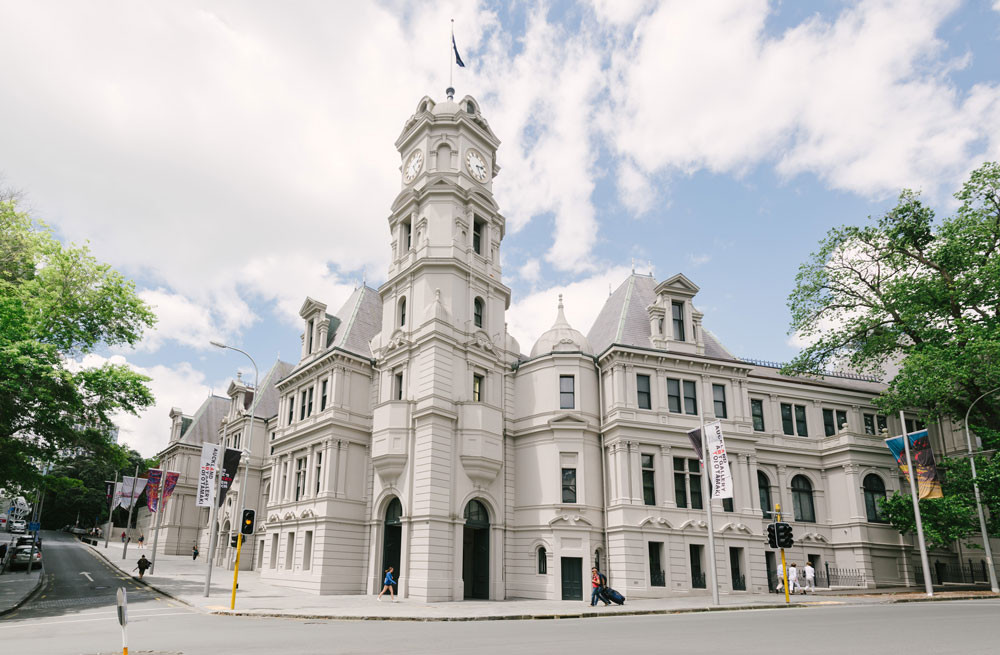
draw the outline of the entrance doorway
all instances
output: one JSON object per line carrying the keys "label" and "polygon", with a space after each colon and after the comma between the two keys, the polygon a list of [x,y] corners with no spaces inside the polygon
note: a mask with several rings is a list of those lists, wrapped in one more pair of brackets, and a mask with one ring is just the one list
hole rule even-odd
{"label": "entrance doorway", "polygon": [[489,517],[485,507],[480,501],[472,500],[467,506],[464,513],[465,521],[463,532],[463,564],[464,598],[469,599],[489,599],[489,567],[490,555],[489,551],[490,529]]}
{"label": "entrance doorway", "polygon": [[583,562],[582,558],[566,557],[561,557],[562,600],[571,600],[578,601],[583,599],[583,579],[582,574]]}
{"label": "entrance doorway", "polygon": [[391,566],[394,570],[394,579],[399,580],[399,571],[401,547],[401,525],[402,507],[399,498],[393,498],[386,510],[383,531],[382,566],[382,574],[379,578],[384,578],[384,572]]}
{"label": "entrance doorway", "polygon": [[766,567],[768,579],[768,583],[769,591],[773,592],[777,591],[778,574],[777,569],[776,556],[773,551],[765,551]]}

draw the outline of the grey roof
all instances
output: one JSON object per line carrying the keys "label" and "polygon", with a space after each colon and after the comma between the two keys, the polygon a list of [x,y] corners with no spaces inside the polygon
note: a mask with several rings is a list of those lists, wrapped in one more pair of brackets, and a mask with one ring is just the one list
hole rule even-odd
{"label": "grey roof", "polygon": [[191,424],[179,441],[191,445],[200,445],[207,442],[218,442],[218,431],[223,418],[229,410],[230,398],[210,395],[203,403],[192,418]]}
{"label": "grey roof", "polygon": [[279,395],[275,386],[276,382],[284,377],[294,369],[294,365],[278,359],[260,382],[261,393],[259,401],[254,397],[253,416],[260,418],[269,418],[278,414]]}
{"label": "grey roof", "polygon": [[337,321],[331,320],[330,331],[333,335],[329,341],[330,345],[367,358],[371,358],[370,340],[381,330],[382,312],[382,301],[377,291],[364,284],[354,291],[334,317]]}

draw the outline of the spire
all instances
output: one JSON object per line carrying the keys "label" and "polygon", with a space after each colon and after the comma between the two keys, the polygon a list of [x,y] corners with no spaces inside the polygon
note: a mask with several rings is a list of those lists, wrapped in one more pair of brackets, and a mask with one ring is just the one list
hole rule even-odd
{"label": "spire", "polygon": [[563,327],[570,327],[564,313],[563,294],[559,294],[558,297],[557,318],[552,327],[554,328]]}

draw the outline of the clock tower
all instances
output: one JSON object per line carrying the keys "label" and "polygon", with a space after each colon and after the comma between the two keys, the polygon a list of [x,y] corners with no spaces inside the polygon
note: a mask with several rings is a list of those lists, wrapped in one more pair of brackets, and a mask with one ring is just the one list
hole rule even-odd
{"label": "clock tower", "polygon": [[381,331],[371,343],[378,373],[372,430],[372,460],[375,475],[372,508],[371,588],[377,591],[387,566],[393,566],[400,575],[400,594],[427,601],[458,600],[465,598],[503,598],[503,540],[507,521],[505,423],[504,407],[509,406],[508,374],[520,348],[506,334],[505,312],[510,303],[510,290],[502,284],[499,251],[506,224],[492,195],[499,142],[471,96],[458,102],[421,99],[395,144],[401,156],[400,191],[391,206],[390,222],[392,257],[387,280],[379,290],[383,306]]}

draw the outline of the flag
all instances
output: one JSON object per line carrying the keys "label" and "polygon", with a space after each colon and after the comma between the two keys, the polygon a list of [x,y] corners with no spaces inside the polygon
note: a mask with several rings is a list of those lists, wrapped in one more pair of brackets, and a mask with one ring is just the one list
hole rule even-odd
{"label": "flag", "polygon": [[179,478],[179,472],[168,472],[166,474],[163,489],[162,500],[165,504],[172,494]]}
{"label": "flag", "polygon": [[227,492],[238,469],[242,453],[240,450],[232,449],[227,448],[223,458],[222,477],[220,481],[220,492],[218,500],[218,506],[221,507]]}
{"label": "flag", "polygon": [[[709,457],[709,472],[711,484],[711,498],[733,498],[733,483],[720,421],[716,421],[704,426],[707,437],[707,442]],[[703,437],[701,428],[697,428],[688,432],[688,437],[700,460],[703,460]]]}
{"label": "flag", "polygon": [[124,484],[120,481],[115,483],[112,506],[112,510],[117,507],[121,504],[122,494],[122,485]]}
{"label": "flag", "polygon": [[[936,462],[929,441],[929,432],[925,429],[907,435],[909,439],[911,456],[915,466],[919,498],[942,498],[943,494],[940,479],[936,467]],[[908,477],[905,449],[902,436],[897,436],[884,440],[887,446],[893,454],[902,473]]]}
{"label": "flag", "polygon": [[215,444],[203,444],[201,456],[199,479],[197,493],[196,506],[201,507],[210,507],[215,494],[215,477],[218,468],[220,452],[220,446]]}
{"label": "flag", "polygon": [[455,57],[455,63],[461,67],[465,67],[465,65],[457,50],[457,46],[454,35],[452,33],[453,49]]}
{"label": "flag", "polygon": [[147,479],[128,476],[123,476],[120,504],[124,509],[129,509],[142,493],[147,483]]}
{"label": "flag", "polygon": [[147,493],[147,506],[150,512],[157,512],[158,500],[159,488],[163,472],[161,469],[150,469],[147,473],[148,486]]}
{"label": "flag", "polygon": [[106,489],[106,499],[110,500],[115,491],[116,487],[116,482],[112,481],[105,481]]}

